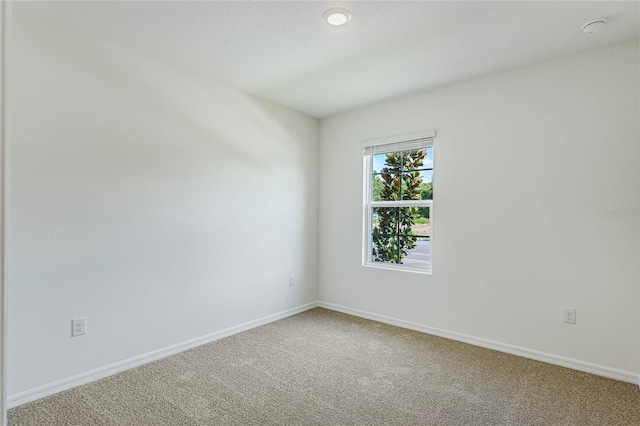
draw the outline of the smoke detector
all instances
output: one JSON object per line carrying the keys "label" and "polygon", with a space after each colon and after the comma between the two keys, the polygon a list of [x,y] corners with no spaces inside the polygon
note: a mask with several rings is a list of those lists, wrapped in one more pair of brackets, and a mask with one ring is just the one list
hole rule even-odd
{"label": "smoke detector", "polygon": [[605,18],[599,18],[590,21],[582,25],[581,28],[582,31],[588,34],[593,34],[598,32],[603,28],[607,21],[607,19]]}

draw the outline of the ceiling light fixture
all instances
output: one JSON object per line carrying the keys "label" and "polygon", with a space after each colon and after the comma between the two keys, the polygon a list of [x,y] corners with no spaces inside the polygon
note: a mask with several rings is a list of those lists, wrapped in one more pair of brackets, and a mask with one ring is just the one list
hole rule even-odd
{"label": "ceiling light fixture", "polygon": [[599,18],[594,20],[593,20],[586,23],[582,25],[581,30],[586,33],[589,34],[593,34],[599,32],[605,24],[606,24],[607,20],[606,18]]}
{"label": "ceiling light fixture", "polygon": [[347,24],[351,19],[351,14],[348,10],[340,8],[334,8],[326,10],[323,14],[323,19],[327,21],[327,23],[333,26],[341,26]]}

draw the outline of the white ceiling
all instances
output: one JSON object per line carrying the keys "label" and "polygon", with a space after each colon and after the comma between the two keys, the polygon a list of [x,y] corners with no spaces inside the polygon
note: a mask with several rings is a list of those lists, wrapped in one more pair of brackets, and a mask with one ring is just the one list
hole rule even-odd
{"label": "white ceiling", "polygon": [[[320,118],[392,97],[579,52],[639,36],[639,2],[535,2],[517,2],[343,1],[163,2],[113,2],[26,2],[12,5],[12,13],[34,13],[80,34],[106,41]],[[353,20],[343,28],[331,27],[321,20],[322,12],[331,7],[344,7],[352,12]],[[580,32],[580,26],[588,20],[605,16],[609,21],[602,33],[590,36]]]}

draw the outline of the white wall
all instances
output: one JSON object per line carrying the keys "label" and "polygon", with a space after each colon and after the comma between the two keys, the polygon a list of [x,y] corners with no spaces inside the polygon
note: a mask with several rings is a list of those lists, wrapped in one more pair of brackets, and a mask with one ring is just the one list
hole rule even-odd
{"label": "white wall", "polygon": [[[637,210],[639,206],[639,69],[638,46],[636,40],[604,49],[407,96],[322,120],[320,150],[320,227],[319,300],[608,367],[636,374],[639,370],[639,223],[638,216],[606,217],[604,209]],[[435,146],[433,276],[362,267],[361,262],[362,163],[361,140],[436,128]],[[562,324],[564,306],[577,308],[577,325]]]}
{"label": "white wall", "polygon": [[[8,350],[10,395],[309,302],[317,299],[317,120],[110,46],[64,34],[22,14],[17,6],[12,9],[10,102],[8,234],[9,335]],[[88,316],[88,335],[70,338],[70,319],[80,316]],[[288,287],[288,275],[294,274],[297,286]]]}
{"label": "white wall", "polygon": [[6,2],[0,3],[0,425],[4,426],[7,422],[6,411],[7,394],[6,391],[6,329],[5,288],[5,240],[5,168],[6,110],[6,74],[5,70],[6,58],[6,49],[5,49],[7,30],[7,15]]}

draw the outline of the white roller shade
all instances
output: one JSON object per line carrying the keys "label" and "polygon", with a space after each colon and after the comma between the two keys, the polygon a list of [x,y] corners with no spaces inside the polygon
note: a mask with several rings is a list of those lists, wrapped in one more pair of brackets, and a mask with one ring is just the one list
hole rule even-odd
{"label": "white roller shade", "polygon": [[435,131],[431,130],[418,134],[406,135],[366,141],[363,144],[364,155],[372,155],[400,151],[406,151],[426,148],[433,146],[433,138],[435,135]]}

